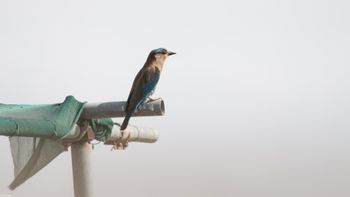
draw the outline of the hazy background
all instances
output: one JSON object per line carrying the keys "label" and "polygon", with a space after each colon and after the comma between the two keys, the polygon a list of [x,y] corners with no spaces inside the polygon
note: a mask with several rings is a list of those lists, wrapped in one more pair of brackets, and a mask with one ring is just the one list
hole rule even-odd
{"label": "hazy background", "polygon": [[[142,126],[152,126],[160,132],[160,140],[154,144],[132,143],[126,151],[110,151],[111,147],[100,144],[93,151],[93,171],[95,196],[200,197],[220,196],[225,197],[350,197],[350,132],[350,20],[350,1],[331,0],[249,1],[190,1],[186,0],[168,1],[155,0],[141,1],[86,1],[25,1],[0,1],[0,63],[1,103],[61,103],[67,95],[73,95],[81,101],[97,102],[126,100],[133,78],[144,62],[150,50],[161,46],[178,53],[167,60],[163,74],[155,94],[166,101],[166,113],[165,117],[133,118],[130,123]],[[8,139],[0,137],[0,194],[10,194],[15,197],[73,196],[73,189],[70,152],[65,152],[31,179],[14,191],[8,191],[7,186],[13,178],[13,168]]]}

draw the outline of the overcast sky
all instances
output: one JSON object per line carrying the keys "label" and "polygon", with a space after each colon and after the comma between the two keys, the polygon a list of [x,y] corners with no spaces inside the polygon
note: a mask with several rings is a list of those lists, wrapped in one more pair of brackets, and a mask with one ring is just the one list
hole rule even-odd
{"label": "overcast sky", "polygon": [[[166,111],[165,117],[132,118],[130,123],[140,126],[151,126],[160,132],[159,142],[153,144],[131,143],[127,151],[110,151],[110,146],[98,145],[93,152],[93,171],[95,196],[195,197],[297,197],[350,197],[350,131],[350,2],[345,0],[293,0],[289,1],[269,0],[231,1],[227,0],[203,1],[178,0],[174,1],[149,0],[145,1],[84,0],[64,1],[15,0],[11,1],[0,1],[0,76],[1,92],[0,103],[61,103],[67,95],[73,95],[80,101],[96,102],[126,100],[134,77],[143,64],[150,50],[163,47],[178,53],[167,60],[155,94],[165,99]],[[0,137],[0,194],[10,194],[14,197],[73,196],[73,189],[70,152],[65,152],[27,182],[14,191],[10,191],[6,188],[13,178],[13,169],[8,139]]]}

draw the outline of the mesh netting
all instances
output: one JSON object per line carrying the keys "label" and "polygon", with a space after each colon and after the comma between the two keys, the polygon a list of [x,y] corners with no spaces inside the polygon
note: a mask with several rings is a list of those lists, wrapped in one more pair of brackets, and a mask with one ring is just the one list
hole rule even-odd
{"label": "mesh netting", "polygon": [[63,103],[47,105],[10,105],[0,104],[0,135],[10,136],[10,143],[14,166],[14,171],[15,179],[9,186],[12,190],[21,184],[49,163],[57,156],[64,151],[64,146],[60,140],[66,136],[76,123],[80,115],[84,105],[84,103],[78,101],[72,96],[68,96]]}
{"label": "mesh netting", "polygon": [[[74,130],[73,128],[79,119],[85,103],[77,101],[73,96],[67,96],[63,103],[44,105],[16,105],[0,104],[0,135],[10,136],[10,143],[14,166],[14,172],[15,178],[10,185],[10,189],[14,189],[24,182],[44,167],[65,150],[66,144],[62,143],[71,136],[70,131]],[[95,139],[105,142],[111,132],[113,125],[112,119],[107,118],[90,120],[89,122],[95,133]]]}

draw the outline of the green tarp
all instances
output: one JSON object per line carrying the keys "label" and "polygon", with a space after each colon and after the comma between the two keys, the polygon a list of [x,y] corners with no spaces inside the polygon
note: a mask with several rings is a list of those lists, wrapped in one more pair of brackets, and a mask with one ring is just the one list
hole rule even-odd
{"label": "green tarp", "polygon": [[0,135],[15,136],[26,136],[47,137],[56,139],[60,139],[64,138],[76,123],[83,109],[84,103],[78,101],[72,96],[67,96],[64,102],[59,104],[39,105],[10,105],[0,104]]}
{"label": "green tarp", "polygon": [[110,136],[114,124],[111,118],[102,118],[100,119],[93,119],[89,121],[89,124],[93,130],[95,134],[95,139],[99,141],[106,142],[108,137]]}
{"label": "green tarp", "polygon": [[[77,101],[73,96],[67,96],[64,103],[40,105],[26,105],[0,104],[0,135],[9,136],[12,155],[14,166],[14,172],[15,178],[10,185],[10,189],[14,189],[36,173],[45,166],[66,149],[69,144],[64,143],[65,138],[68,136],[79,119],[85,103]],[[113,127],[113,121],[107,117],[103,119],[97,119],[89,120],[89,123],[94,131],[96,139],[105,142],[107,138],[110,134]]]}

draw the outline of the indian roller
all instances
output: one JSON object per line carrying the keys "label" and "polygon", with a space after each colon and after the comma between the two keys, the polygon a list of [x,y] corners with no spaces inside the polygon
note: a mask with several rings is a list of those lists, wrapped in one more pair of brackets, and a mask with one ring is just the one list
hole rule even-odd
{"label": "indian roller", "polygon": [[163,68],[164,62],[168,56],[173,55],[177,53],[166,50],[163,48],[159,48],[151,51],[144,65],[138,73],[135,78],[130,92],[127,101],[125,110],[126,114],[125,118],[121,126],[120,130],[124,130],[128,127],[128,123],[132,114],[139,110],[147,101],[152,100],[156,100],[151,97],[155,89],[160,77]]}

